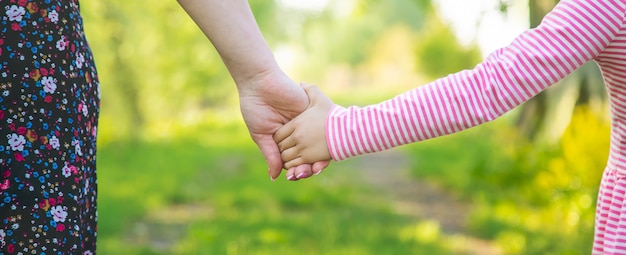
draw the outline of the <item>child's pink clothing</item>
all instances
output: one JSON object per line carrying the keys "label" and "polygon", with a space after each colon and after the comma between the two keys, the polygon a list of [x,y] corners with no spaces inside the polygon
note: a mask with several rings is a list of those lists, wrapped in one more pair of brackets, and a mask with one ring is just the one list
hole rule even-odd
{"label": "child's pink clothing", "polygon": [[338,160],[452,133],[492,120],[524,102],[563,78],[588,61],[594,60],[600,67],[610,99],[612,120],[610,155],[600,189],[596,217],[596,227],[593,254],[626,254],[626,143],[626,0],[562,0],[544,19],[541,25],[520,35],[509,46],[494,52],[472,70],[466,70],[435,81],[422,87],[414,89],[382,103],[362,108],[357,107],[343,108],[334,106],[328,117],[326,127],[327,141],[332,158]]}

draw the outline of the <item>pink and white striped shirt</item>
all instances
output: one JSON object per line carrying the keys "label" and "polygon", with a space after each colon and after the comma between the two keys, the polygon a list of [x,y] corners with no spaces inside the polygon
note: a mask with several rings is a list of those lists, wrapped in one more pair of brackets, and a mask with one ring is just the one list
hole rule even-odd
{"label": "pink and white striped shirt", "polygon": [[340,160],[367,153],[380,151],[405,144],[453,133],[493,120],[536,95],[589,61],[595,61],[601,69],[610,100],[612,123],[610,153],[598,200],[594,249],[594,254],[626,254],[626,43],[626,0],[563,0],[547,15],[538,27],[521,34],[508,46],[494,52],[473,69],[459,72],[407,92],[379,104],[363,107],[333,107],[328,116],[326,126],[327,142],[333,160]]}

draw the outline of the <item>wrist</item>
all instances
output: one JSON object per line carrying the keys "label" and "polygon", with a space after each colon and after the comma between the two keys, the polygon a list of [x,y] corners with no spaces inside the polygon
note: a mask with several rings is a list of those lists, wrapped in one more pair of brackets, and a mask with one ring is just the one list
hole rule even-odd
{"label": "wrist", "polygon": [[340,139],[338,137],[338,127],[340,122],[339,120],[346,115],[347,109],[336,104],[333,105],[328,112],[326,119],[325,126],[326,142],[328,151],[332,160],[336,161],[340,161],[348,158],[349,157],[344,150],[342,150]]}
{"label": "wrist", "polygon": [[240,76],[236,81],[238,91],[240,99],[240,103],[249,102],[256,102],[256,107],[261,106],[268,106],[286,119],[286,121],[295,117],[307,108],[309,101],[302,87],[295,82],[289,77],[276,65],[275,67],[270,67],[266,69],[260,70],[248,76]]}
{"label": "wrist", "polygon": [[274,87],[281,82],[288,78],[280,68],[276,65],[268,65],[260,67],[254,68],[250,68],[251,70],[244,70],[232,71],[230,72],[239,92],[242,93],[257,91],[270,90],[273,85]]}
{"label": "wrist", "polygon": [[239,57],[236,59],[227,59],[222,57],[226,65],[231,76],[236,83],[238,87],[246,87],[252,85],[260,85],[259,82],[273,78],[282,75],[284,75],[270,51],[265,54],[252,54],[245,58]]}

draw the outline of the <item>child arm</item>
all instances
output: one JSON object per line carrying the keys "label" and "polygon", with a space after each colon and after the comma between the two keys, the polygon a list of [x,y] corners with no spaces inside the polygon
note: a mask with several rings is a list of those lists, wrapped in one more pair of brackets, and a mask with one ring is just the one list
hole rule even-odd
{"label": "child arm", "polygon": [[454,133],[495,119],[526,101],[566,76],[585,63],[598,57],[613,40],[620,29],[624,18],[624,1],[600,1],[570,0],[560,2],[544,19],[541,25],[518,36],[510,45],[491,54],[484,61],[473,69],[450,75],[381,103],[364,107],[333,108],[328,117],[326,130],[329,150],[334,160],[340,160],[368,153],[382,151],[393,147]]}

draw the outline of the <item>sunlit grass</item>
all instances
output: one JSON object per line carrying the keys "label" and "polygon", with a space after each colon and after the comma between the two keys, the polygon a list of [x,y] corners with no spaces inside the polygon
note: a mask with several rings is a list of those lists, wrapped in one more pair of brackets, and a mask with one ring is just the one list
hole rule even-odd
{"label": "sunlit grass", "polygon": [[[374,187],[366,185],[356,177],[360,169],[349,161],[332,164],[326,173],[309,180],[294,183],[280,179],[272,183],[267,176],[265,163],[241,122],[208,121],[194,128],[173,129],[177,132],[158,139],[126,141],[109,141],[99,147],[99,253],[107,254],[453,254],[458,237],[442,232],[437,223],[427,219],[408,218],[392,211],[392,202]],[[416,178],[437,183],[473,205],[468,224],[468,233],[493,243],[507,254],[587,254],[591,246],[596,192],[608,144],[606,140],[578,137],[585,134],[608,135],[608,126],[585,111],[578,111],[560,144],[552,147],[536,146],[518,137],[506,121],[500,121],[456,135],[415,144],[403,148],[409,158]]]}
{"label": "sunlit grass", "polygon": [[343,164],[340,172],[331,166],[327,171],[336,171],[331,174],[318,176],[314,179],[295,183],[280,179],[272,183],[268,178],[264,161],[242,124],[222,125],[207,124],[192,132],[186,132],[158,141],[112,141],[99,147],[99,253],[106,254],[405,254],[447,254],[445,244],[432,239],[406,238],[403,229],[416,223],[411,219],[395,214],[390,208],[390,203],[371,188],[353,180],[348,164]]}
{"label": "sunlit grass", "polygon": [[472,233],[483,238],[495,241],[508,254],[589,254],[592,247],[595,204],[601,176],[607,159],[610,127],[607,121],[585,108],[580,108],[575,113],[571,123],[558,144],[551,146],[522,139],[513,127],[505,121],[499,121],[456,135],[425,142],[406,148],[413,156],[413,172],[417,178],[427,179],[438,183],[471,202],[476,206],[470,217],[469,226]]}

